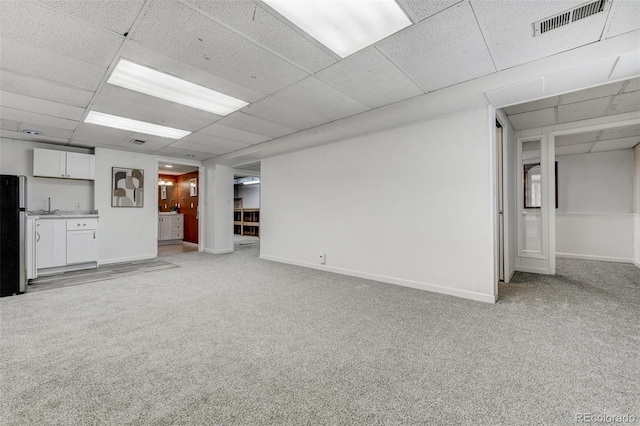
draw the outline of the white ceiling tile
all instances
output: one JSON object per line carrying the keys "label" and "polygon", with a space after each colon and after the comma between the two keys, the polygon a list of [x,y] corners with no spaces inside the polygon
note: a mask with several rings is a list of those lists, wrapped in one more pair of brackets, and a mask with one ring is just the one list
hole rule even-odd
{"label": "white ceiling tile", "polygon": [[472,0],[472,5],[478,20],[485,30],[495,55],[496,65],[501,70],[582,46],[591,43],[599,41],[605,24],[607,13],[601,13],[558,28],[536,37],[533,36],[533,23],[584,3],[584,0],[565,0],[547,1],[543,0],[529,1],[482,1]]}
{"label": "white ceiling tile", "polygon": [[[173,148],[171,146],[158,150],[157,153],[159,155],[177,158],[188,159],[202,161],[215,157],[216,155],[214,154],[192,150],[188,150],[177,148]],[[186,155],[190,154],[191,156]]]}
{"label": "white ceiling tile", "polygon": [[120,34],[128,32],[142,8],[145,0],[129,0],[125,1],[117,0],[67,1],[69,0],[41,0],[42,3],[60,10],[76,17]]}
{"label": "white ceiling tile", "polygon": [[292,128],[267,121],[238,111],[229,115],[216,123],[223,126],[232,127],[237,129],[275,138],[294,133],[296,133],[298,130]]}
{"label": "white ceiling tile", "polygon": [[624,113],[631,112],[640,111],[640,91],[633,92],[625,93],[615,96],[608,111],[607,110],[607,115],[619,114]]}
{"label": "white ceiling tile", "polygon": [[176,2],[153,2],[132,37],[148,47],[181,60],[189,64],[263,93],[270,94],[307,76],[308,73],[186,6]]}
{"label": "white ceiling tile", "polygon": [[561,96],[560,104],[568,104],[593,99],[601,98],[618,94],[624,82],[617,82],[619,83],[614,83],[565,94]]}
{"label": "white ceiling tile", "polygon": [[73,87],[63,85],[36,77],[32,77],[3,70],[0,80],[0,89],[6,91],[58,102],[69,105],[79,106],[84,108],[88,105],[92,98],[93,92]]}
{"label": "white ceiling tile", "polygon": [[[74,130],[79,122],[74,120],[70,120],[46,115],[0,106],[0,114],[4,119],[13,120],[22,123],[29,123],[38,126],[44,126],[70,130]],[[34,130],[39,130],[36,127]]]}
{"label": "white ceiling tile", "polygon": [[577,144],[583,144],[593,142],[597,140],[600,131],[596,131],[592,132],[582,133],[576,134],[556,136],[555,139],[555,145],[556,147],[572,145]]}
{"label": "white ceiling tile", "polygon": [[365,105],[375,108],[423,94],[424,92],[381,53],[375,48],[370,48],[357,53],[350,56],[340,62],[317,73],[315,77],[336,88]]}
{"label": "white ceiling tile", "polygon": [[594,99],[570,104],[558,106],[558,123],[565,123],[603,116],[609,104],[611,97],[606,97],[604,98]]}
{"label": "white ceiling tile", "polygon": [[312,76],[274,94],[274,97],[290,104],[298,106],[321,116],[332,120],[336,120],[350,116],[369,110],[370,108],[351,98],[336,89],[313,77]]}
{"label": "white ceiling tile", "polygon": [[118,145],[124,141],[132,140],[134,133],[127,131],[112,128],[108,127],[85,123],[78,123],[77,129],[74,132],[71,143],[78,143],[82,141],[90,144],[94,143],[106,145]]}
{"label": "white ceiling tile", "polygon": [[640,29],[640,19],[637,18],[640,16],[640,3],[636,0],[614,0],[609,13],[611,22],[607,33],[606,38],[614,37],[635,30]]}
{"label": "white ceiling tile", "polygon": [[219,149],[225,150],[228,152],[233,151],[239,149],[245,148],[252,145],[218,137],[200,133],[193,133],[180,140],[187,142],[205,146],[213,147],[217,147]]}
{"label": "white ceiling tile", "polygon": [[521,130],[541,127],[549,125],[555,124],[555,107],[538,110],[512,115],[508,117],[515,130]]}
{"label": "white ceiling tile", "polygon": [[624,149],[629,149],[635,147],[640,141],[640,137],[631,137],[629,138],[615,139],[597,142],[590,152],[599,152]]}
{"label": "white ceiling tile", "polygon": [[488,74],[496,71],[470,4],[465,2],[452,7],[405,30],[381,42],[377,47],[416,82],[423,90],[432,91]]}
{"label": "white ceiling tile", "polygon": [[0,51],[0,62],[3,68],[73,86],[88,90],[96,90],[105,75],[105,69],[68,57],[60,55],[54,52],[29,45],[10,39],[3,39]]}
{"label": "white ceiling tile", "polygon": [[636,91],[640,91],[640,78],[633,78],[635,79],[627,80],[627,85],[624,90],[624,93]]}
{"label": "white ceiling tile", "polygon": [[74,132],[72,130],[31,123],[27,121],[18,122],[20,121],[2,119],[2,129],[19,133],[22,133],[22,139],[37,136],[24,133],[22,132],[26,130],[36,130],[42,133],[42,138],[52,138],[58,140],[63,140],[68,142]]}
{"label": "white ceiling tile", "polygon": [[267,97],[255,103],[249,105],[241,110],[250,115],[290,127],[296,129],[301,130],[317,126],[328,122],[329,120],[312,113],[302,108],[294,106],[271,97]]}
{"label": "white ceiling tile", "polygon": [[18,122],[14,120],[10,120],[2,118],[0,118],[0,128],[5,130],[17,132],[19,128],[19,124]]}
{"label": "white ceiling tile", "polygon": [[60,145],[66,145],[70,139],[66,138],[57,138],[44,135],[30,135],[23,133],[0,129],[0,137],[10,139],[38,142],[48,143]]}
{"label": "white ceiling tile", "polygon": [[129,40],[121,52],[121,57],[140,65],[146,66],[154,69],[180,78],[185,80],[211,89],[247,102],[254,102],[266,96],[262,93],[248,88],[193,66],[174,58],[162,54],[150,49],[135,41]]}
{"label": "white ceiling tile", "polygon": [[191,0],[188,2],[212,17],[217,21],[232,27],[237,31],[284,57],[310,72],[316,72],[336,62],[336,59],[318,44],[312,42],[281,20],[250,0],[214,1]]}
{"label": "white ceiling tile", "polygon": [[196,131],[220,119],[221,116],[154,97],[107,84],[96,98],[91,110],[170,127],[177,128],[181,130]]}
{"label": "white ceiling tile", "polygon": [[624,138],[631,137],[640,136],[640,125],[629,125],[631,126],[626,126],[612,129],[604,130],[600,136],[599,140],[606,140]]}
{"label": "white ceiling tile", "polygon": [[225,154],[234,150],[232,149],[219,147],[208,145],[204,145],[198,144],[184,140],[181,140],[176,142],[171,145],[172,148],[177,148],[186,150],[190,150],[199,152],[203,152],[212,154],[219,155]]}
{"label": "white ceiling tile", "polygon": [[79,121],[83,116],[85,109],[78,107],[63,104],[47,100],[40,99],[28,96],[0,90],[0,101],[3,106],[26,111],[62,118]]}
{"label": "white ceiling tile", "polygon": [[557,106],[559,102],[559,96],[556,96],[526,103],[503,108],[507,115],[512,115],[521,113],[531,111]]}
{"label": "white ceiling tile", "polygon": [[21,41],[25,43],[102,67],[106,70],[123,41],[124,37],[77,19],[39,3],[26,1],[0,1],[0,36]]}
{"label": "white ceiling tile", "polygon": [[586,143],[570,145],[556,147],[555,152],[556,157],[559,156],[572,155],[583,154],[588,153],[595,144],[595,142],[589,142],[591,143]]}
{"label": "white ceiling tile", "polygon": [[421,21],[461,1],[462,0],[431,0],[427,1],[421,0],[402,0],[400,1],[408,10],[409,14],[413,15],[419,21]]}
{"label": "white ceiling tile", "polygon": [[215,123],[205,128],[201,129],[198,133],[214,136],[221,138],[248,144],[248,145],[252,145],[268,141],[271,137],[229,127],[220,125],[219,123]]}
{"label": "white ceiling tile", "polygon": [[[148,152],[155,151],[171,145],[177,141],[175,139],[167,138],[151,135],[140,133],[134,133],[131,137],[121,142],[118,146],[128,146],[137,147],[134,149],[143,149]],[[144,144],[139,145],[131,142],[135,139],[144,141]]]}

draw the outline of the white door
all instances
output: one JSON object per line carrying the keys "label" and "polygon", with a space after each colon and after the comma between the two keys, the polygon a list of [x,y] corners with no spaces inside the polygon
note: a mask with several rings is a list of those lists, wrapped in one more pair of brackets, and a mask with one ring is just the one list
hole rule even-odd
{"label": "white door", "polygon": [[66,169],[68,177],[79,179],[94,179],[95,174],[94,170],[95,164],[94,156],[86,154],[69,152],[66,155]]}
{"label": "white door", "polygon": [[57,177],[66,177],[66,153],[62,151],[34,148],[34,176]]}
{"label": "white door", "polygon": [[159,216],[159,235],[158,240],[170,240],[174,237],[172,236],[173,232],[173,217]]}
{"label": "white door", "polygon": [[38,269],[62,266],[66,264],[66,221],[60,220],[37,220],[36,227],[36,264]]}
{"label": "white door", "polygon": [[67,232],[67,251],[66,260],[67,264],[83,263],[97,261],[97,257],[96,230],[71,230]]}
{"label": "white door", "polygon": [[551,269],[550,253],[550,230],[550,215],[556,207],[549,202],[552,181],[550,177],[549,168],[553,161],[549,161],[549,149],[546,137],[541,135],[527,138],[519,138],[517,142],[517,195],[516,199],[517,207],[517,246],[516,269],[520,271],[545,274],[551,274],[555,272]]}

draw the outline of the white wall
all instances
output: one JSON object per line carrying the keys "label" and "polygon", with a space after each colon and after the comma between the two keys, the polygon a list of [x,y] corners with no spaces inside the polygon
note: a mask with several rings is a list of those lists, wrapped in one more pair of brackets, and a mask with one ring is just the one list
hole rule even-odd
{"label": "white wall", "polygon": [[634,219],[633,215],[634,193],[634,154],[632,149],[557,157],[558,167],[558,203],[559,207],[556,211],[556,251],[558,256],[573,257],[609,261],[632,262],[634,257]]}
{"label": "white wall", "polygon": [[635,254],[634,261],[636,265],[640,268],[640,144],[637,144],[634,150],[634,161],[635,179],[634,183],[635,197],[635,236],[634,249]]}
{"label": "white wall", "polygon": [[243,198],[243,208],[260,208],[260,184],[253,185],[238,185],[238,197]]}
{"label": "white wall", "polygon": [[234,188],[233,181],[234,177],[233,173],[233,169],[227,166],[216,164],[210,160],[204,163],[206,179],[205,201],[206,205],[204,221],[206,221],[205,240],[205,245],[204,250],[215,254],[233,252],[233,208]]}
{"label": "white wall", "polygon": [[559,201],[556,213],[633,213],[633,205],[634,155],[631,149],[556,157],[558,168],[558,193]]}
{"label": "white wall", "polygon": [[[494,287],[493,182],[489,115],[486,107],[408,126],[263,160],[261,172],[261,258],[316,268],[489,302],[495,301]],[[326,265],[319,264],[319,252],[326,252]]]}
{"label": "white wall", "polygon": [[[155,170],[155,157],[147,155],[101,148],[95,148],[95,206],[100,215],[99,224],[99,264],[114,263],[155,257],[157,253],[157,207],[156,200],[157,188]],[[127,207],[111,207],[112,181],[112,167],[134,168],[144,170],[144,204],[143,208]]]}
{"label": "white wall", "polygon": [[[66,147],[34,142],[2,138],[0,138],[0,174],[23,175],[27,176],[27,192],[28,210],[48,209],[47,198],[51,197],[51,209],[66,210],[94,210],[94,181],[33,177],[33,148],[39,148],[86,153],[93,153],[87,149]],[[76,204],[80,204],[80,209],[76,208]]]}

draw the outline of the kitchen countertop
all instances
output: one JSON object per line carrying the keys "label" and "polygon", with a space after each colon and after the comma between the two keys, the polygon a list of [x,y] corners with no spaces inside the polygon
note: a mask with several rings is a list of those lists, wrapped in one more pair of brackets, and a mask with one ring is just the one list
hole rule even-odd
{"label": "kitchen countertop", "polygon": [[57,211],[53,214],[43,214],[41,210],[37,210],[35,211],[28,211],[27,216],[31,219],[57,219],[80,218],[98,218],[99,216],[98,211]]}

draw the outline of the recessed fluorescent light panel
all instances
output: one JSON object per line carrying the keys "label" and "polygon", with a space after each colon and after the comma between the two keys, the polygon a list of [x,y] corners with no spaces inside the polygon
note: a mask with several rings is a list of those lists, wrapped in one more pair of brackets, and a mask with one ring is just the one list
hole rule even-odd
{"label": "recessed fluorescent light panel", "polygon": [[404,12],[394,0],[283,0],[262,0],[267,4],[293,23],[343,58],[364,48],[412,24]]}
{"label": "recessed fluorescent light panel", "polygon": [[173,128],[135,120],[94,111],[90,111],[84,121],[85,123],[93,124],[140,133],[148,134],[173,139],[180,139],[192,133],[191,132]]}
{"label": "recessed fluorescent light panel", "polygon": [[114,70],[107,82],[111,84],[170,101],[216,114],[225,116],[249,104],[248,103],[224,94],[155,70],[121,59]]}

